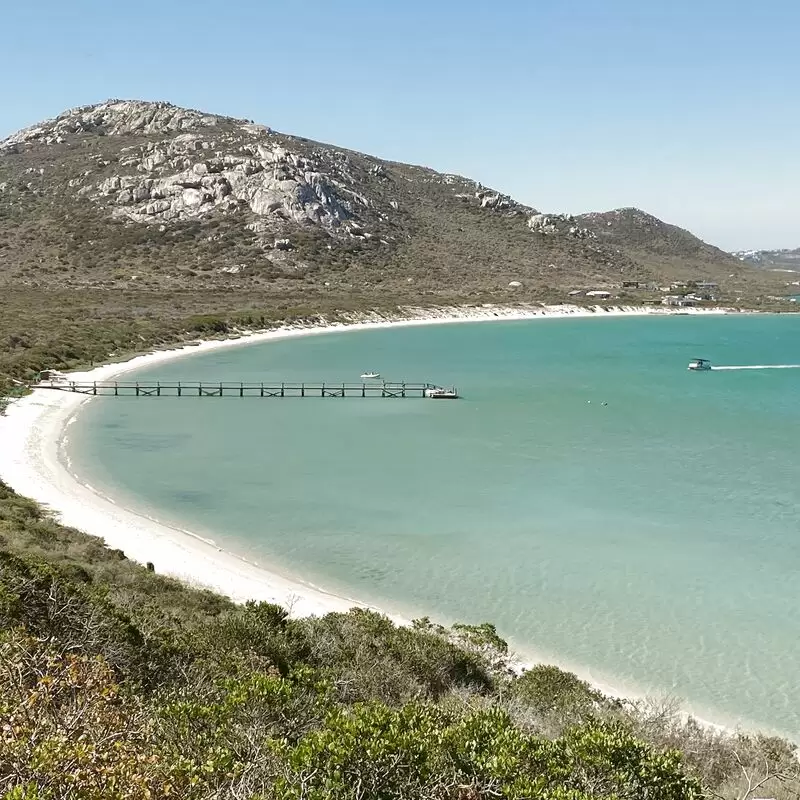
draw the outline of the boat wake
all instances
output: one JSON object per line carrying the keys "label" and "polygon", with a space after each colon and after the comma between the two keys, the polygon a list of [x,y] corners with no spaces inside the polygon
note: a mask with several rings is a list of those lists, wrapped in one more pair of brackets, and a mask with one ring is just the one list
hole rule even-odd
{"label": "boat wake", "polygon": [[776,369],[800,369],[800,364],[783,364],[779,365],[750,365],[712,366],[711,369],[715,371],[730,370],[753,370]]}

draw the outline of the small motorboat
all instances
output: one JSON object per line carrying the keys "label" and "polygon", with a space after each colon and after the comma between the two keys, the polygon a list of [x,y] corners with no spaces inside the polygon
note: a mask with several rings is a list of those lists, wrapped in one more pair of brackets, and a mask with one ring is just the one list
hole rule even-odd
{"label": "small motorboat", "polygon": [[366,380],[373,380],[380,379],[381,375],[377,372],[366,372],[361,374],[361,379]]}
{"label": "small motorboat", "polygon": [[707,359],[698,358],[691,360],[688,366],[688,370],[697,371],[708,371],[712,369],[711,361]]}
{"label": "small motorboat", "polygon": [[458,399],[459,396],[455,388],[447,389],[440,387],[433,387],[425,390],[425,397],[431,399]]}

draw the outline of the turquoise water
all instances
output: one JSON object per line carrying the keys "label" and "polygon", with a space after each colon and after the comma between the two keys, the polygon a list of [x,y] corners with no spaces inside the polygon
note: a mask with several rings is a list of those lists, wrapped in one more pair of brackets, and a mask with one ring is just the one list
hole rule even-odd
{"label": "turquoise water", "polygon": [[432,326],[314,336],[203,354],[138,373],[143,377],[245,381],[356,380],[364,369],[378,368],[386,379],[426,380],[458,386],[465,397],[457,402],[367,399],[108,399],[93,401],[72,428],[72,458],[79,472],[141,510],[209,534],[227,546],[319,585],[409,616],[427,614],[444,621],[493,621],[520,653],[540,654],[623,688],[674,693],[711,719],[755,725],[800,736],[798,581],[800,574],[800,369],[687,372],[686,363],[698,355],[726,365],[800,364],[800,316],[680,317],[569,319]]}

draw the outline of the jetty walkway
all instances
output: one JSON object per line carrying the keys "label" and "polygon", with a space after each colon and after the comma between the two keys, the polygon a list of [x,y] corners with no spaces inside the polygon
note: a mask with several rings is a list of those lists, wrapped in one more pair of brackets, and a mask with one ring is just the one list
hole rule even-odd
{"label": "jetty walkway", "polygon": [[458,397],[456,388],[447,389],[432,383],[383,382],[341,383],[274,383],[151,381],[134,382],[128,381],[89,381],[45,380],[32,385],[33,389],[47,389],[95,396],[178,397],[257,397],[266,398],[323,397],[439,398],[454,399]]}

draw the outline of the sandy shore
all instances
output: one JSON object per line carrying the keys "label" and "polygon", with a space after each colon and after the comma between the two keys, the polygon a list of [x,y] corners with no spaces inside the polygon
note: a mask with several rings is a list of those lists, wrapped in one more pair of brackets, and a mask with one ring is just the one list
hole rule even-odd
{"label": "sandy shore", "polygon": [[[159,573],[170,575],[197,586],[209,588],[241,602],[250,599],[270,601],[290,608],[293,616],[316,615],[363,605],[358,600],[328,593],[322,589],[287,578],[220,548],[217,544],[185,530],[169,526],[116,504],[112,498],[101,495],[69,470],[60,454],[60,443],[69,424],[81,405],[91,398],[64,392],[41,390],[10,404],[6,416],[0,416],[0,477],[17,492],[35,500],[55,512],[61,522],[103,539],[111,547],[123,550],[128,557],[142,563],[151,562]],[[578,317],[610,317],[624,315],[662,315],[670,312],[661,308],[629,307],[587,309],[575,306],[530,305],[513,307],[486,306],[428,309],[402,308],[393,319],[377,313],[353,315],[347,323],[286,327],[264,332],[244,332],[239,338],[209,341],[172,350],[151,352],[122,363],[104,365],[72,376],[76,380],[107,380],[139,368],[148,367],[201,352],[305,335],[423,324]],[[725,313],[702,311],[687,309],[688,313]]]}
{"label": "sandy shore", "polygon": [[[83,403],[92,398],[65,392],[39,390],[10,404],[6,416],[0,416],[0,478],[21,495],[32,498],[54,512],[61,523],[103,539],[109,547],[122,549],[128,557],[143,564],[151,562],[158,573],[173,576],[194,586],[208,588],[240,602],[252,599],[277,603],[289,609],[293,616],[321,615],[370,605],[279,574],[226,550],[191,531],[173,527],[117,504],[72,473],[61,449],[68,427]],[[261,332],[242,331],[240,337],[206,341],[169,350],[153,351],[125,362],[103,365],[88,371],[71,373],[74,380],[108,380],[131,371],[203,352],[307,335],[403,326],[487,321],[578,318],[582,317],[659,316],[674,314],[726,314],[733,310],[683,309],[679,312],[657,307],[612,307],[545,306],[532,304],[522,306],[440,307],[432,310],[405,306],[393,316],[377,313],[343,315],[347,322],[294,325]],[[513,663],[518,670],[536,663],[553,663],[574,671],[606,694],[642,700],[647,693],[613,683],[587,669],[560,663],[558,659],[537,657],[535,653],[523,648]],[[399,625],[409,622],[397,615],[389,614]],[[701,719],[702,723],[720,729],[720,724]]]}

